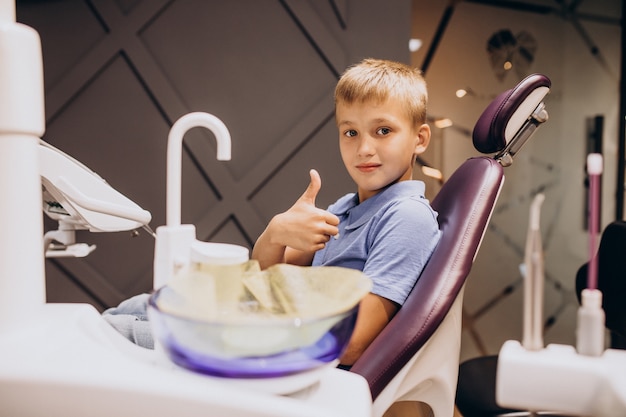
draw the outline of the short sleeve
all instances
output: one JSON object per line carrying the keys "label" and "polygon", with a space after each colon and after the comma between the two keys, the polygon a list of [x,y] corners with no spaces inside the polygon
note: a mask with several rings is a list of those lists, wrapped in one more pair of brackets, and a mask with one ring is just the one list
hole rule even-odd
{"label": "short sleeve", "polygon": [[386,209],[376,221],[375,226],[371,228],[368,238],[368,245],[370,249],[363,272],[373,280],[373,293],[381,296],[402,305],[415,284],[438,242],[440,235],[435,213],[424,198],[411,197],[396,202]]}

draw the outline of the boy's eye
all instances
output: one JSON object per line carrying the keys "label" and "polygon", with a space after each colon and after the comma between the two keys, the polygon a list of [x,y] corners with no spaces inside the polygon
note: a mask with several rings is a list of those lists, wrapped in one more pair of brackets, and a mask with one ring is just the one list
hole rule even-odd
{"label": "boy's eye", "polygon": [[387,127],[382,127],[378,129],[377,129],[376,133],[379,135],[388,135],[390,132],[391,134],[391,129]]}
{"label": "boy's eye", "polygon": [[349,137],[353,137],[357,135],[357,132],[354,130],[348,130],[344,133],[345,135],[345,136]]}

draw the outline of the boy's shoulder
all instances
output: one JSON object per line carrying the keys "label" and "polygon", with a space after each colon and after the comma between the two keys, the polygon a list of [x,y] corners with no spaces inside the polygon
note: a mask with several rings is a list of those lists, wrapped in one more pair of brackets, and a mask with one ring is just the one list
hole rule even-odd
{"label": "boy's shoulder", "polygon": [[430,206],[429,202],[425,196],[425,185],[422,181],[414,180],[404,181],[392,185],[377,196],[376,209],[386,209],[397,206],[402,207],[406,206],[410,207],[416,204]]}
{"label": "boy's shoulder", "polygon": [[335,202],[328,207],[328,211],[336,215],[346,214],[348,211],[359,204],[358,197],[356,193],[349,193],[339,198],[336,202]]}
{"label": "boy's shoulder", "polygon": [[423,226],[430,224],[434,226],[438,227],[436,211],[432,208],[429,201],[424,195],[425,185],[422,181],[405,181],[394,185],[394,192],[387,197],[377,211],[375,217],[384,222],[411,224]]}

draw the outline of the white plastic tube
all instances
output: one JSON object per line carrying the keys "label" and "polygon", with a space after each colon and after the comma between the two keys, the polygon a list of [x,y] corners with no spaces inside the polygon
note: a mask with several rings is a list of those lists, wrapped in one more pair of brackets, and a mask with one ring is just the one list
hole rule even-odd
{"label": "white plastic tube", "polygon": [[579,354],[590,356],[601,356],[605,349],[605,314],[602,308],[602,292],[596,289],[583,289],[581,296],[581,305],[578,310],[577,315],[577,350]]}
{"label": "white plastic tube", "polygon": [[583,355],[594,356],[601,356],[605,349],[605,315],[602,305],[602,293],[597,288],[597,280],[598,268],[596,250],[599,219],[599,183],[603,168],[603,159],[601,154],[588,154],[587,163],[587,170],[589,178],[589,217],[588,221],[589,237],[589,252],[588,279],[587,288],[581,293],[581,305],[578,310],[577,317],[577,352]]}

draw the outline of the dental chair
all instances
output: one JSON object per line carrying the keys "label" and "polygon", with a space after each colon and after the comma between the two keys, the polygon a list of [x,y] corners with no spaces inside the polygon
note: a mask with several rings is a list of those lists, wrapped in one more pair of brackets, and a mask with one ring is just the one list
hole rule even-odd
{"label": "dental chair", "polygon": [[473,144],[480,153],[496,155],[470,158],[461,165],[445,183],[432,202],[432,206],[438,213],[438,221],[442,235],[439,243],[404,305],[353,366],[350,370],[361,375],[368,381],[373,401],[373,416],[381,416],[396,402],[414,402],[427,404],[435,417],[449,417],[454,414],[455,398],[459,365],[463,295],[465,283],[479,248],[504,180],[503,167],[510,166],[515,155],[540,124],[547,120],[543,99],[550,90],[551,81],[543,75],[533,73],[513,88],[502,93],[484,110],[473,131]]}

